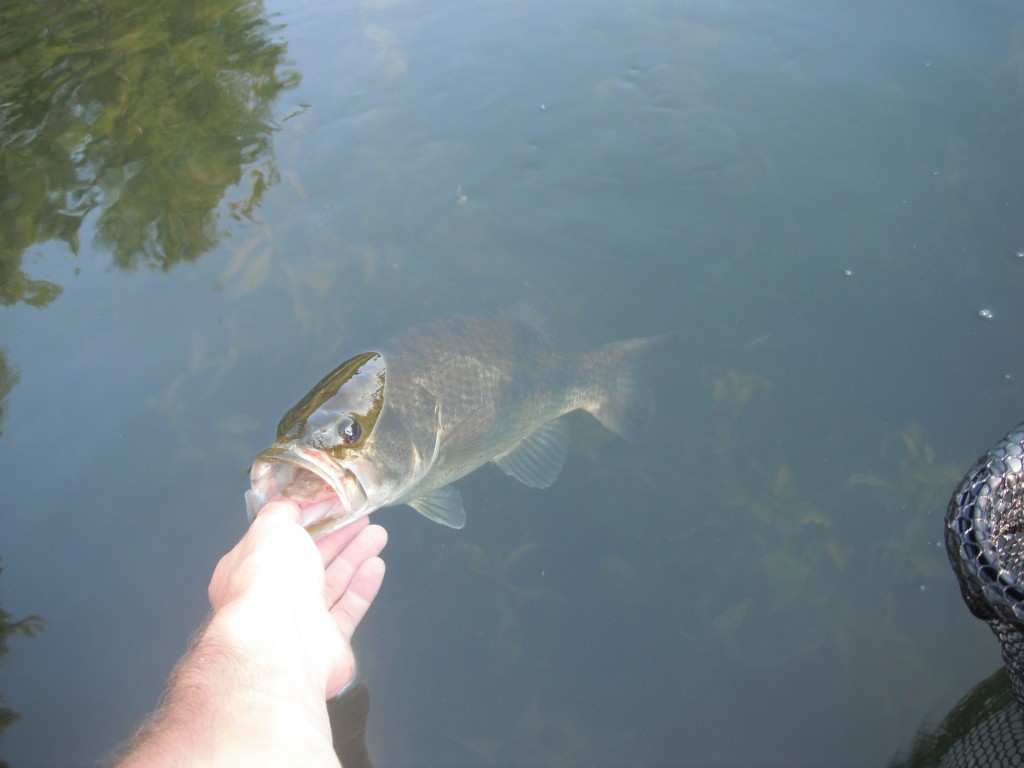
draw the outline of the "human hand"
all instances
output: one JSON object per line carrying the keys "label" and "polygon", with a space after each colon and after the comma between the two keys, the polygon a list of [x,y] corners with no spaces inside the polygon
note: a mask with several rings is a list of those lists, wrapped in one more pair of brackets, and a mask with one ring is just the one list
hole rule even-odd
{"label": "human hand", "polygon": [[301,678],[321,691],[325,699],[339,692],[350,680],[355,670],[350,638],[381,587],[385,569],[379,555],[387,542],[386,530],[363,518],[315,542],[301,526],[299,508],[294,502],[279,498],[265,504],[240,542],[219,562],[209,586],[209,598],[215,612],[210,628],[217,624],[276,673]]}

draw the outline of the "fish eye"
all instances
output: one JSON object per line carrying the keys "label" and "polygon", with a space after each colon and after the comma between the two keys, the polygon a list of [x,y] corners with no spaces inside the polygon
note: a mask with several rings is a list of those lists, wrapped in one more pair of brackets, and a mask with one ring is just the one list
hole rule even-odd
{"label": "fish eye", "polygon": [[362,428],[358,421],[348,418],[338,424],[338,432],[345,444],[350,445],[358,441],[362,434]]}

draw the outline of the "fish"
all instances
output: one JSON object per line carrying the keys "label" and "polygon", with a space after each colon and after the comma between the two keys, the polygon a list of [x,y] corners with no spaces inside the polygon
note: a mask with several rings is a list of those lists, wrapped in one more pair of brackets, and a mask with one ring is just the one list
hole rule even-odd
{"label": "fish", "polygon": [[608,343],[588,351],[562,351],[551,343],[543,300],[529,291],[516,302],[485,314],[442,318],[400,331],[369,351],[355,355],[330,372],[281,417],[274,442],[257,456],[250,468],[250,488],[245,495],[249,521],[270,500],[282,495],[300,505],[302,526],[317,538],[385,507],[406,504],[432,521],[459,530],[466,523],[461,495],[452,483],[490,462],[526,486],[542,489],[554,483],[565,461],[570,435],[566,413],[585,410],[611,431],[628,440],[637,440],[651,419],[654,397],[638,376],[642,367],[675,338],[675,333]]}

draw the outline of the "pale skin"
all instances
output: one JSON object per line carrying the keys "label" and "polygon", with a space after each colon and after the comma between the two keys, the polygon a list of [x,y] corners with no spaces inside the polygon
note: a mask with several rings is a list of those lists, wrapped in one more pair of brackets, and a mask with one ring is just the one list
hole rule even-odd
{"label": "pale skin", "polygon": [[350,638],[380,589],[385,565],[378,556],[387,542],[386,531],[363,518],[315,542],[298,523],[299,509],[294,502],[278,498],[265,505],[241,541],[218,563],[209,586],[212,616],[171,676],[159,710],[124,749],[115,764],[118,768],[178,766],[340,766],[333,748],[325,700],[340,691],[352,678],[355,663]]}

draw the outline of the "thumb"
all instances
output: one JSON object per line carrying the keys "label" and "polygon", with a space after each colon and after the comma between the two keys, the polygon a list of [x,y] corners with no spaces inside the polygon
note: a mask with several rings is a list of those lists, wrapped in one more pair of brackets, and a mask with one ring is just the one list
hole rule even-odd
{"label": "thumb", "polygon": [[282,496],[276,496],[269,501],[258,511],[254,520],[263,519],[270,517],[277,517],[286,519],[294,523],[299,523],[301,518],[301,511],[299,505],[295,502]]}

